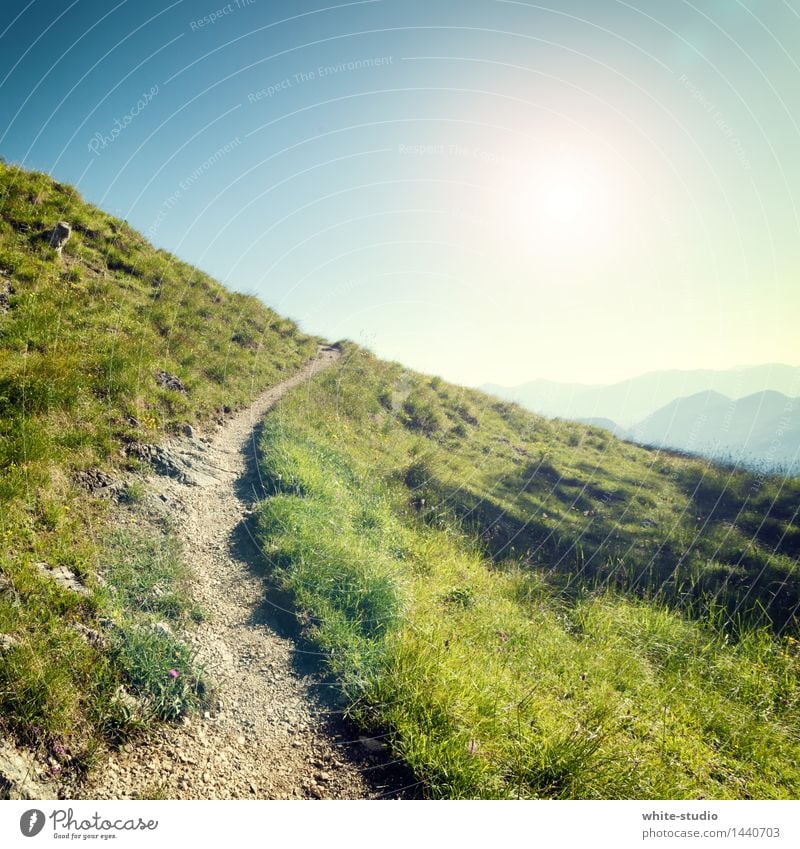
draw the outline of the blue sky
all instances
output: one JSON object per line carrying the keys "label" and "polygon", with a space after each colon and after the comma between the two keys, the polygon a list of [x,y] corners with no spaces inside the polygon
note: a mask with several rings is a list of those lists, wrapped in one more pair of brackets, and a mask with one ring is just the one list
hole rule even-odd
{"label": "blue sky", "polygon": [[521,382],[535,377],[606,383],[656,368],[717,367],[772,361],[798,363],[800,137],[800,9],[796,2],[563,0],[549,3],[380,0],[326,5],[321,2],[197,2],[13,0],[0,21],[0,154],[78,186],[85,198],[128,220],[156,243],[298,320],[303,328],[330,338],[350,337],[393,359],[465,384]]}

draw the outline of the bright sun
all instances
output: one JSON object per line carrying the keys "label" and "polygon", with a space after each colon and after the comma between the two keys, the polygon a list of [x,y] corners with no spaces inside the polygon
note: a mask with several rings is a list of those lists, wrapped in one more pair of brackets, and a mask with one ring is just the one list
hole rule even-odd
{"label": "bright sun", "polygon": [[506,236],[510,237],[528,253],[543,257],[564,258],[600,248],[609,237],[615,204],[604,174],[590,158],[557,156],[546,162],[540,162],[508,187],[505,208],[502,215],[507,228]]}
{"label": "bright sun", "polygon": [[548,216],[563,224],[575,222],[589,207],[591,199],[587,191],[587,187],[582,185],[578,182],[567,179],[562,179],[547,189],[542,200],[544,210]]}

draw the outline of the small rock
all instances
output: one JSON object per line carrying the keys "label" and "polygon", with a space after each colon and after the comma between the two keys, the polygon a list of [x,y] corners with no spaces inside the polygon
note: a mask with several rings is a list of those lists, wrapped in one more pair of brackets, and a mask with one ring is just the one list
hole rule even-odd
{"label": "small rock", "polygon": [[68,568],[64,566],[52,566],[44,562],[38,562],[34,564],[41,574],[46,577],[51,579],[56,583],[63,588],[85,596],[89,594],[88,590]]}
{"label": "small rock", "polygon": [[238,736],[237,739],[237,744],[241,746],[243,746],[246,744],[246,740],[244,736]]}
{"label": "small rock", "polygon": [[175,391],[186,394],[187,390],[185,386],[178,377],[160,369],[155,375],[155,380],[159,387],[173,391]]}
{"label": "small rock", "polygon": [[330,774],[325,771],[320,771],[315,774],[316,781],[325,783],[330,780]]}
{"label": "small rock", "polygon": [[89,627],[82,623],[78,622],[72,624],[73,629],[79,633],[89,644],[95,648],[102,650],[107,646],[107,642],[104,636],[98,631]]}
{"label": "small rock", "polygon": [[2,633],[0,636],[0,653],[9,651],[18,644],[18,640],[9,634]]}
{"label": "small rock", "polygon": [[119,488],[118,482],[110,475],[97,468],[78,471],[75,475],[76,481],[89,492],[93,494],[104,494],[112,492]]}
{"label": "small rock", "polygon": [[150,629],[155,632],[159,633],[166,637],[173,637],[173,632],[169,624],[163,621],[153,623],[150,627]]}
{"label": "small rock", "polygon": [[10,297],[16,292],[9,282],[0,279],[0,313],[7,312],[10,308]]}
{"label": "small rock", "polygon": [[117,690],[112,700],[121,706],[132,715],[137,715],[139,712],[142,706],[139,700],[121,686]]}
{"label": "small rock", "polygon": [[189,424],[187,423],[182,426],[182,430],[183,434],[189,438],[194,438],[195,433],[194,428]]}
{"label": "small rock", "polygon": [[380,740],[374,738],[361,736],[358,741],[369,751],[376,752],[382,751],[386,748],[386,744]]}
{"label": "small rock", "polygon": [[57,254],[61,257],[62,249],[71,236],[72,228],[68,222],[64,221],[58,221],[54,228],[49,241],[50,246],[54,248]]}

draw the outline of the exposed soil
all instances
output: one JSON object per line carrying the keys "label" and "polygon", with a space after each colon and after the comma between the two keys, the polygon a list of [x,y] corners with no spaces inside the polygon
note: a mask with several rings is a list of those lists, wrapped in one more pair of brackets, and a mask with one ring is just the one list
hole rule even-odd
{"label": "exposed soil", "polygon": [[412,783],[403,769],[390,763],[388,751],[379,739],[361,737],[341,717],[335,683],[323,679],[318,658],[297,641],[292,618],[265,593],[264,571],[266,567],[248,531],[248,515],[261,493],[254,461],[259,422],[285,393],[338,359],[338,351],[322,348],[317,359],[289,379],[265,392],[253,405],[228,419],[213,436],[193,433],[166,448],[190,473],[175,477],[154,474],[148,482],[149,497],[158,499],[167,509],[193,571],[194,595],[208,617],[188,637],[216,693],[210,710],[174,726],[161,726],[142,741],[110,754],[90,775],[80,794],[87,798],[262,798],[374,798],[407,795],[404,785]]}

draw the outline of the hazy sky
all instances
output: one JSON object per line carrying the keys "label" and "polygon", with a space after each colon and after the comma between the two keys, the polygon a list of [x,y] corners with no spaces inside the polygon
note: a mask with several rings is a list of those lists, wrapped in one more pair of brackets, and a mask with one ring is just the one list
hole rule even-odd
{"label": "hazy sky", "polygon": [[156,243],[298,320],[306,331],[358,340],[382,355],[461,383],[516,383],[539,377],[607,383],[655,368],[723,367],[769,361],[800,362],[800,50],[799,0],[560,0],[544,4],[482,0],[371,0],[350,3],[168,0],[3,0],[0,28],[0,154],[78,186],[85,198],[128,220]]}

